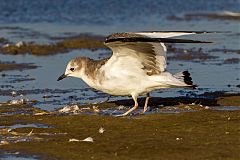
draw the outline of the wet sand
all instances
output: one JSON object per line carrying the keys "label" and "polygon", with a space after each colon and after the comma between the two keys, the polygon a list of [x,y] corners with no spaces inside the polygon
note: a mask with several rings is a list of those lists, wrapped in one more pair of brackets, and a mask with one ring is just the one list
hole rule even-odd
{"label": "wet sand", "polygon": [[[41,159],[139,159],[236,159],[240,158],[239,152],[240,136],[240,110],[211,110],[212,106],[224,107],[227,106],[240,106],[240,95],[232,95],[216,96],[212,99],[207,100],[202,99],[202,104],[211,104],[207,109],[206,105],[192,104],[195,99],[187,98],[182,98],[183,103],[170,105],[170,102],[182,100],[181,98],[161,99],[164,102],[162,108],[166,107],[182,109],[185,112],[175,113],[164,113],[141,115],[137,114],[129,117],[118,117],[99,115],[98,114],[86,115],[86,113],[73,114],[64,114],[56,112],[49,112],[34,108],[34,102],[28,102],[28,104],[1,104],[0,109],[0,134],[2,138],[0,147],[3,152],[12,153],[18,152],[21,157],[32,155]],[[100,110],[108,108],[116,108],[119,103],[127,105],[126,101],[117,101],[99,105]],[[93,142],[80,141],[88,137],[93,137]],[[99,133],[100,127],[104,127],[104,133]],[[81,106],[82,109],[93,105]],[[152,103],[151,105],[159,106]]]}
{"label": "wet sand", "polygon": [[30,63],[20,63],[20,64],[13,62],[4,62],[0,61],[0,72],[2,71],[17,70],[22,71],[20,70],[30,69],[34,69],[38,67],[38,66],[35,65]]}
{"label": "wet sand", "polygon": [[4,54],[16,55],[21,54],[30,54],[38,56],[45,56],[57,54],[61,53],[65,53],[71,50],[76,49],[93,49],[91,50],[97,49],[106,48],[103,43],[103,39],[101,36],[87,35],[78,35],[80,36],[75,36],[70,38],[52,37],[50,38],[53,39],[64,39],[57,42],[54,44],[44,44],[26,43],[22,42],[21,45],[13,44],[6,45],[1,47],[0,50],[1,53]]}

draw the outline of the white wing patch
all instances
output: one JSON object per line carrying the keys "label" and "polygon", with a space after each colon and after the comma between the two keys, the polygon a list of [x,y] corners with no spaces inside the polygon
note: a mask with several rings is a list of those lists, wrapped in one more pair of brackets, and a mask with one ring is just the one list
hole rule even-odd
{"label": "white wing patch", "polygon": [[154,48],[154,52],[156,53],[156,57],[155,55],[156,59],[157,65],[161,72],[165,71],[165,70],[167,66],[167,61],[166,52],[167,50],[165,45],[163,44],[165,43],[152,43],[152,44]]}
{"label": "white wing patch", "polygon": [[187,35],[192,35],[197,33],[194,32],[139,32],[134,34],[137,34],[145,36],[152,38],[167,38],[180,36]]}
{"label": "white wing patch", "polygon": [[168,37],[176,37],[178,36],[189,35],[206,33],[208,32],[203,32],[195,31],[197,32],[179,31],[153,31],[151,32],[140,32],[132,33],[134,32],[115,33],[107,37],[105,44],[108,47],[113,51],[113,55],[106,64],[107,65],[111,66],[113,71],[113,67],[121,67],[114,71],[114,72],[121,68],[122,68],[122,72],[127,71],[133,71],[131,74],[135,74],[133,72],[144,72],[149,76],[153,75],[157,75],[165,71],[167,65],[166,50],[167,52],[166,46],[162,42],[166,37],[166,42],[175,43],[173,42],[186,43],[201,43],[197,41],[178,39],[171,39]]}
{"label": "white wing patch", "polygon": [[[134,58],[140,65],[138,65],[139,69],[139,70],[143,70],[145,71],[147,75],[159,74],[164,71],[165,71],[166,67],[166,48],[164,44],[163,43],[149,42],[114,42],[112,43],[108,43],[107,46],[112,49],[113,53],[113,55],[109,61],[117,58],[118,60],[123,62],[121,63],[125,63],[126,67],[129,69],[133,67],[137,64],[136,62],[129,65],[129,60],[126,58],[130,59]],[[125,59],[124,61],[121,60]]]}

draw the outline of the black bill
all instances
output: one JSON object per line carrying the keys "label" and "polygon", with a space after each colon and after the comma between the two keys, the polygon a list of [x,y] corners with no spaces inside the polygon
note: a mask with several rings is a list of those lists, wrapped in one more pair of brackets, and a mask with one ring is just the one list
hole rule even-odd
{"label": "black bill", "polygon": [[67,77],[67,75],[63,74],[56,80],[59,81]]}

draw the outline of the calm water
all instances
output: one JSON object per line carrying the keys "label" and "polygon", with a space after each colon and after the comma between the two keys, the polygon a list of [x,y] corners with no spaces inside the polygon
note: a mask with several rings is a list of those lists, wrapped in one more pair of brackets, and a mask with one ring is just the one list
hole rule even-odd
{"label": "calm water", "polygon": [[123,0],[119,1],[115,0],[103,0],[99,1],[95,0],[50,0],[33,1],[25,0],[1,0],[0,9],[1,12],[0,17],[0,23],[40,23],[44,22],[57,23],[60,25],[63,23],[68,24],[70,23],[84,25],[96,25],[98,26],[122,24],[127,25],[130,23],[135,24],[147,25],[152,26],[161,24],[165,16],[196,12],[219,12],[226,11],[239,12],[239,0],[210,0],[212,1],[204,0],[193,1],[185,0],[180,1],[178,0],[167,0],[169,1],[161,0]]}

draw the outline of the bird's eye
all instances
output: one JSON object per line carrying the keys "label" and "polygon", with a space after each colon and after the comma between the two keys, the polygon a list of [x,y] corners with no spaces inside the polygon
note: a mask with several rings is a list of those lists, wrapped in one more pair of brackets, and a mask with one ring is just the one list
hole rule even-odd
{"label": "bird's eye", "polygon": [[71,72],[72,71],[76,70],[74,68],[70,68]]}

